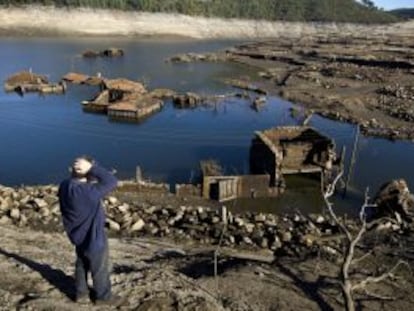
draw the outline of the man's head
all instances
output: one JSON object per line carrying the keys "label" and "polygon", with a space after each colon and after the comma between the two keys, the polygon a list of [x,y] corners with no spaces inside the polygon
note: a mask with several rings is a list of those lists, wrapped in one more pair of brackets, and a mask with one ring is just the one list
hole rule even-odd
{"label": "man's head", "polygon": [[72,177],[77,178],[79,179],[86,178],[89,172],[93,165],[93,160],[88,157],[84,156],[75,159],[71,167],[71,169]]}

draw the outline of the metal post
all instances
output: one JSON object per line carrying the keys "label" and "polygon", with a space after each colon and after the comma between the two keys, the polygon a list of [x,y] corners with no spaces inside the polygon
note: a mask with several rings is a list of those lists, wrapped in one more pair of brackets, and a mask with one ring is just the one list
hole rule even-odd
{"label": "metal post", "polygon": [[215,284],[216,294],[218,298],[219,296],[219,289],[218,272],[218,254],[219,250],[217,248],[214,252],[214,272]]}
{"label": "metal post", "polygon": [[140,167],[141,166],[137,166],[136,169],[136,182],[138,183],[142,182],[143,178],[142,177],[142,171]]}

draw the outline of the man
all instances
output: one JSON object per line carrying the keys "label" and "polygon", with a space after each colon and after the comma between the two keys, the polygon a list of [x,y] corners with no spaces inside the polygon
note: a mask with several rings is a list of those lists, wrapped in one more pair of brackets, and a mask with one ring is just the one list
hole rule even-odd
{"label": "man", "polygon": [[87,273],[91,272],[93,284],[93,298],[96,304],[102,304],[107,303],[114,304],[116,299],[112,296],[110,278],[108,268],[108,243],[105,228],[105,216],[101,201],[103,197],[117,187],[117,180],[113,175],[103,168],[97,165],[92,160],[85,157],[80,157],[75,160],[71,168],[72,174],[71,178],[65,180],[60,184],[59,193],[60,208],[62,215],[64,228],[72,244],[75,244],[77,257],[76,262],[75,278],[76,280],[76,301],[88,296]]}

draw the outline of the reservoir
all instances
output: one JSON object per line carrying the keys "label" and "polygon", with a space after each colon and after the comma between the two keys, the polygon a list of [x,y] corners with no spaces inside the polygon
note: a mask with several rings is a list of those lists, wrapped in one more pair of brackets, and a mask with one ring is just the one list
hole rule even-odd
{"label": "reservoir", "polygon": [[[66,94],[43,97],[33,93],[22,97],[0,91],[0,184],[8,185],[57,183],[68,174],[67,168],[76,156],[84,154],[91,155],[102,165],[116,169],[120,178],[133,178],[137,164],[141,166],[145,177],[173,184],[191,182],[198,167],[199,161],[205,159],[216,159],[222,164],[226,173],[233,174],[249,173],[249,147],[255,131],[279,125],[295,125],[299,122],[289,114],[292,104],[276,97],[269,97],[266,105],[259,111],[252,110],[248,100],[231,98],[212,106],[187,110],[174,108],[171,102],[166,102],[162,111],[140,124],[111,122],[103,115],[82,112],[81,101],[92,98],[97,92],[97,88],[70,85]],[[64,74],[71,71],[94,75],[99,72],[106,77],[113,78],[122,77],[145,82],[149,89],[162,87],[182,92],[189,91],[205,95],[227,94],[235,90],[221,82],[223,78],[254,76],[255,72],[252,68],[230,63],[202,63],[174,64],[165,62],[166,58],[178,53],[191,52],[206,52],[222,50],[238,43],[233,41],[197,41],[184,39],[158,38],[70,38],[0,38],[0,77],[2,81],[15,72],[32,69],[36,73],[47,75],[50,81],[59,81]],[[359,199],[367,186],[375,192],[382,183],[396,178],[405,178],[412,188],[414,184],[414,143],[407,141],[393,141],[377,138],[360,137],[357,148],[355,165],[350,184],[350,196]],[[354,141],[355,126],[314,116],[309,124],[334,139],[339,152],[343,145],[347,147],[347,165]],[[289,181],[300,189],[286,193],[287,208],[295,208],[309,201],[306,197],[306,188],[317,190],[317,182],[310,180],[293,180]],[[85,49],[102,50],[112,46],[125,49],[125,56],[121,58],[84,59],[80,55]]]}

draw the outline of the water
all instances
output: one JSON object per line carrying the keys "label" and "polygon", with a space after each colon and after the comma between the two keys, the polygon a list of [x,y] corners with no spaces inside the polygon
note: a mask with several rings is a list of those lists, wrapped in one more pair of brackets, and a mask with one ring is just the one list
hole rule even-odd
{"label": "water", "polygon": [[[109,122],[105,115],[83,113],[79,102],[95,95],[97,89],[83,86],[71,86],[66,95],[41,97],[37,95],[28,95],[22,98],[17,95],[0,92],[0,183],[8,185],[47,183],[58,182],[67,175],[67,169],[73,158],[81,154],[91,154],[103,165],[117,169],[119,178],[133,178],[136,165],[140,165],[145,176],[155,181],[165,181],[171,183],[191,181],[200,160],[211,158],[219,160],[228,174],[248,173],[249,145],[255,131],[278,125],[293,125],[298,122],[289,115],[291,104],[278,98],[270,98],[267,105],[259,112],[253,111],[246,100],[230,99],[214,107],[203,107],[192,110],[180,110],[167,103],[162,112],[139,124]],[[192,91],[204,94],[224,94],[234,90],[220,82],[221,78],[253,74],[251,69],[235,64],[171,64],[164,61],[167,57],[181,52],[196,51],[213,51],[232,46],[236,42],[226,41],[194,41],[175,39],[116,39],[112,38],[86,39],[0,39],[0,77],[2,81],[14,72],[31,68],[37,73],[47,74],[52,81],[58,81],[66,72],[73,71],[91,74],[99,72],[108,77],[121,77],[144,80],[150,88],[165,87],[181,91]],[[392,142],[388,140],[362,137],[359,142],[357,160],[350,187],[350,195],[346,201],[348,205],[357,205],[364,190],[368,186],[375,191],[384,182],[394,178],[404,178],[414,186],[414,168],[413,164],[414,144],[410,142]],[[319,211],[321,202],[317,195],[318,181],[293,177],[289,182],[292,186],[283,199],[261,202],[260,207],[265,210],[284,207],[290,209],[305,205],[309,211]],[[353,144],[355,127],[316,116],[311,119],[311,125],[335,139],[339,150],[343,145],[347,146],[348,158]],[[82,59],[78,54],[87,49],[104,49],[113,46],[124,48],[126,57],[118,59]],[[238,202],[239,208],[243,208],[244,202]]]}

